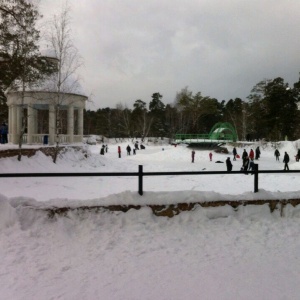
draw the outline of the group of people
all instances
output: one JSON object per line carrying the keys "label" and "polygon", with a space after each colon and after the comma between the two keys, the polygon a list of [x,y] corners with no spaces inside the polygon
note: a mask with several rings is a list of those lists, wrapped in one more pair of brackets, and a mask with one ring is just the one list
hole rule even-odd
{"label": "group of people", "polygon": [[[195,150],[192,150],[191,154],[192,162],[193,164],[195,160]],[[211,162],[212,160],[213,155],[211,151],[209,154],[209,158]]]}
{"label": "group of people", "polygon": [[[133,150],[129,144],[128,144],[126,148],[127,154],[129,156],[131,155],[131,151],[132,151],[134,156],[136,154],[136,150],[143,149],[145,149],[145,146],[142,144],[141,144],[139,149],[139,146],[138,141],[136,141],[134,145]],[[118,157],[121,158],[121,146],[118,146]]]}
{"label": "group of people", "polygon": [[[250,151],[248,156],[248,154],[245,148],[242,157],[242,164],[241,171],[245,173],[246,174],[248,174],[249,171],[253,171],[254,169],[255,164],[254,163],[254,152],[252,148]],[[232,171],[232,163],[230,159],[230,157],[229,156],[226,160],[226,164],[227,170],[228,172]],[[236,155],[238,154],[235,154],[233,160],[236,160]],[[252,172],[251,174],[253,174]]]}
{"label": "group of people", "polygon": [[8,143],[8,127],[6,123],[4,122],[3,122],[0,128],[0,133],[1,139],[0,137],[1,143],[1,144],[5,144]]}
{"label": "group of people", "polygon": [[[284,171],[289,170],[289,168],[288,164],[290,159],[288,154],[286,151],[283,158],[284,167]],[[274,154],[275,158],[276,156],[276,161],[280,161],[279,160],[280,153],[278,149],[276,147]],[[295,157],[297,162],[298,160],[299,162],[299,159],[297,160],[298,157],[300,157],[300,150],[299,148],[297,155]]]}
{"label": "group of people", "polygon": [[[127,155],[131,155],[131,148],[129,144],[128,144],[126,148],[127,152]],[[136,149],[134,146],[133,151],[133,155],[137,154],[136,153]]]}
{"label": "group of people", "polygon": [[100,150],[100,154],[103,155],[108,152],[108,146],[106,145],[102,145],[101,149]]}
{"label": "group of people", "polygon": [[[255,150],[255,154],[253,149],[250,150],[249,155],[249,159],[255,160],[253,159],[258,160],[260,158],[260,154],[261,154],[259,146],[258,145],[256,149]],[[236,148],[234,147],[232,152],[233,154],[233,160],[236,160],[237,156],[239,159],[239,156],[238,156]],[[244,148],[244,151],[242,157],[243,158],[248,156],[248,154]]]}
{"label": "group of people", "polygon": [[[242,164],[241,171],[245,173],[247,175],[249,171],[253,171],[255,166],[254,159],[257,160],[260,158],[260,154],[261,154],[259,147],[257,147],[254,153],[254,149],[250,149],[249,154],[247,153],[246,149],[243,150],[242,157]],[[289,168],[288,164],[290,159],[288,154],[289,153],[285,152],[283,160],[284,166],[284,171],[289,170]],[[229,156],[226,160],[226,167],[228,172],[232,171],[233,166]],[[235,147],[234,147],[232,152],[233,154],[233,160],[236,161],[236,158],[239,158],[239,156]],[[277,160],[279,161],[279,159],[280,153],[278,149],[276,149],[274,154]],[[192,163],[194,163],[195,159],[195,150],[192,150],[191,156],[192,158]],[[296,156],[296,161],[299,161],[300,157],[300,148]],[[212,154],[210,151],[209,156],[211,162],[212,160]]]}
{"label": "group of people", "polygon": [[[259,160],[260,156],[260,150],[258,146],[255,151],[255,158],[253,149],[250,150],[249,155],[245,149],[244,150],[242,155],[242,159],[243,163],[240,171],[244,171],[246,175],[247,173],[248,175],[248,171],[254,170],[254,158]],[[285,152],[283,160],[284,166],[284,171],[289,170],[289,168],[288,164],[290,159],[288,154],[289,153]],[[232,164],[229,157],[226,159],[227,171],[231,171],[232,169]],[[279,161],[280,152],[276,148],[274,154],[276,158],[276,161]],[[236,160],[237,154],[236,148],[233,148],[233,160]],[[296,161],[298,155],[300,159],[300,148],[296,156]]]}
{"label": "group of people", "polygon": [[296,161],[299,162],[300,158],[300,150],[299,148],[295,157]]}
{"label": "group of people", "polygon": [[[246,174],[248,174],[248,171],[253,171],[254,169],[254,159],[258,160],[260,158],[260,154],[261,154],[259,146],[255,149],[255,153],[253,149],[250,149],[249,153],[249,155],[245,149],[244,150],[242,156],[242,164],[241,171],[242,171]],[[229,157],[228,157],[226,162],[227,166],[228,164],[227,171],[231,171],[232,169],[232,165]],[[236,148],[234,146],[233,151],[233,160],[237,160],[235,159],[240,156],[238,156]]]}

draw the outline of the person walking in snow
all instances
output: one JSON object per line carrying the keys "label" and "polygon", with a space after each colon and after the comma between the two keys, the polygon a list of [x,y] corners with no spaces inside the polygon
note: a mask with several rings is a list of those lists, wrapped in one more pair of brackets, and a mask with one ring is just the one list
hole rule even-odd
{"label": "person walking in snow", "polygon": [[255,151],[255,158],[257,161],[260,157],[261,152],[260,151],[259,146],[258,146]]}
{"label": "person walking in snow", "polygon": [[121,148],[122,147],[118,146],[118,157],[121,158]]}
{"label": "person walking in snow", "polygon": [[127,155],[130,155],[131,153],[131,147],[128,145],[126,149],[127,151]]}
{"label": "person walking in snow", "polygon": [[252,159],[250,159],[249,166],[249,171],[252,171],[251,174],[251,175],[255,174],[253,172],[254,171],[255,163],[254,165],[254,160]]}
{"label": "person walking in snow", "polygon": [[247,172],[249,165],[249,157],[247,156],[243,161],[243,167],[242,167],[245,174],[249,174]]}
{"label": "person walking in snow", "polygon": [[242,156],[243,164],[244,165],[245,160],[248,156],[248,154],[246,150],[244,149]]}
{"label": "person walking in snow", "polygon": [[213,155],[211,151],[209,154],[210,161],[212,161],[212,157]]}
{"label": "person walking in snow", "polygon": [[102,145],[100,152],[101,155],[104,155],[105,153],[105,145]]}
{"label": "person walking in snow", "polygon": [[226,160],[226,164],[227,170],[228,172],[232,171],[232,164],[230,160],[230,158],[229,156]]}
{"label": "person walking in snow", "polygon": [[232,152],[233,154],[233,159],[235,162],[236,159],[237,151],[235,147],[234,147]]}
{"label": "person walking in snow", "polygon": [[276,149],[274,153],[275,157],[276,157],[276,161],[280,161],[279,160],[280,153],[278,149]]}
{"label": "person walking in snow", "polygon": [[297,154],[295,157],[297,162],[299,162],[300,158],[300,149],[298,149]]}
{"label": "person walking in snow", "polygon": [[195,152],[193,149],[191,153],[192,163],[194,163],[195,156]]}
{"label": "person walking in snow", "polygon": [[8,127],[6,123],[4,122],[3,122],[1,127],[0,130],[1,139],[1,143],[4,144],[8,143],[8,137],[7,139],[8,131]]}
{"label": "person walking in snow", "polygon": [[289,170],[288,164],[289,162],[289,154],[288,156],[287,152],[285,152],[283,161],[284,163],[284,171]]}
{"label": "person walking in snow", "polygon": [[252,160],[254,159],[254,152],[252,148],[249,153],[249,159]]}

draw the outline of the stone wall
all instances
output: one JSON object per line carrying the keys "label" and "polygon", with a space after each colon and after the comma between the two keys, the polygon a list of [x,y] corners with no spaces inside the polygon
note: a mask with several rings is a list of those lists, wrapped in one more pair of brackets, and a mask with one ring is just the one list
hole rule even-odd
{"label": "stone wall", "polygon": [[[300,199],[282,199],[280,200],[252,200],[230,201],[217,201],[205,202],[185,203],[181,203],[174,205],[145,205],[146,207],[150,207],[154,215],[159,216],[167,217],[171,218],[179,214],[184,211],[189,211],[193,210],[196,206],[200,206],[205,208],[210,207],[217,207],[222,206],[229,205],[238,211],[239,206],[254,205],[261,205],[268,204],[271,213],[276,210],[280,210],[280,215],[283,216],[283,211],[285,206],[289,204],[295,207],[300,204]],[[42,209],[47,212],[49,217],[52,218],[58,215],[62,216],[66,216],[69,211],[71,211],[79,214],[84,211],[91,211],[96,213],[103,211],[119,211],[126,212],[131,209],[139,210],[143,207],[140,205],[110,205],[106,206],[83,206],[75,208],[68,207],[54,208],[56,207]]]}
{"label": "stone wall", "polygon": [[[40,151],[44,153],[45,155],[54,157],[53,156],[55,152],[56,147],[43,147],[39,148],[30,148],[14,149],[0,150],[0,158],[11,157],[18,156],[18,155],[21,150],[22,156],[25,156],[30,157],[35,155],[37,151]],[[59,151],[60,151],[65,148],[63,147],[59,147]]]}

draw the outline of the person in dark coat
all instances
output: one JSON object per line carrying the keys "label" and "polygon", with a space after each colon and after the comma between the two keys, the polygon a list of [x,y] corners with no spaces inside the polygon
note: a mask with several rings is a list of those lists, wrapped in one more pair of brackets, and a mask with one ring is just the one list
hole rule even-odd
{"label": "person in dark coat", "polygon": [[276,149],[274,153],[275,157],[276,157],[276,161],[280,161],[279,160],[280,153],[278,149]]}
{"label": "person in dark coat", "polygon": [[237,151],[235,147],[233,149],[233,159],[235,162],[236,159]]}
{"label": "person in dark coat", "polygon": [[3,121],[1,128],[0,127],[1,143],[3,144],[8,143],[8,137],[7,139],[8,131],[8,127],[6,123],[4,122]]}
{"label": "person in dark coat", "polygon": [[102,145],[100,152],[101,155],[104,155],[105,153],[105,145]]}
{"label": "person in dark coat", "polygon": [[257,161],[260,157],[261,152],[260,151],[259,146],[258,146],[255,151],[255,158]]}
{"label": "person in dark coat", "polygon": [[127,151],[127,155],[130,155],[131,153],[131,147],[128,145],[126,149]]}
{"label": "person in dark coat", "polygon": [[287,152],[285,152],[283,161],[284,163],[284,168],[285,172],[287,170],[289,170],[288,164],[289,162],[289,154],[288,156]]}
{"label": "person in dark coat", "polygon": [[228,172],[232,171],[232,164],[230,160],[230,158],[229,156],[226,160],[226,164],[227,170]]}
{"label": "person in dark coat", "polygon": [[118,146],[118,157],[121,158],[121,148],[122,147]]}
{"label": "person in dark coat", "polygon": [[138,140],[137,142],[136,140],[135,145],[135,149],[138,150],[139,150]]}
{"label": "person in dark coat", "polygon": [[244,174],[249,174],[247,172],[249,165],[249,157],[247,156],[244,161],[243,164],[243,171],[246,173]]}
{"label": "person in dark coat", "polygon": [[108,145],[106,143],[105,147],[105,151],[107,154],[108,150]]}
{"label": "person in dark coat", "polygon": [[297,154],[295,157],[297,162],[300,160],[300,149],[298,149]]}
{"label": "person in dark coat", "polygon": [[246,150],[244,149],[242,156],[243,164],[244,165],[245,160],[248,156],[248,154]]}
{"label": "person in dark coat", "polygon": [[191,153],[192,163],[194,163],[195,156],[195,152],[193,149]]}

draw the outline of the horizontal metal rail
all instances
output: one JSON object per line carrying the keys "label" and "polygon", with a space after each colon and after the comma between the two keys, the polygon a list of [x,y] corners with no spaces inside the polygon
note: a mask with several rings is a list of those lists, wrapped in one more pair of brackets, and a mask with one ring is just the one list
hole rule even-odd
{"label": "horizontal metal rail", "polygon": [[300,170],[291,170],[287,171],[281,170],[258,170],[258,164],[254,164],[254,170],[242,171],[185,171],[161,172],[143,172],[143,166],[139,165],[138,172],[95,172],[91,173],[83,172],[47,173],[4,173],[0,174],[0,178],[7,178],[18,177],[16,178],[25,177],[96,177],[113,176],[117,177],[132,176],[138,176],[138,193],[143,196],[143,176],[157,176],[180,175],[222,175],[247,174],[254,174],[254,192],[258,192],[258,174],[265,173],[287,174],[288,173],[300,173]]}
{"label": "horizontal metal rail", "polygon": [[68,172],[70,173],[4,173],[0,174],[0,177],[91,177],[112,176],[136,176],[140,175],[136,172],[125,172],[121,173],[117,172],[105,172],[81,173],[82,172],[77,173],[73,172]]}

